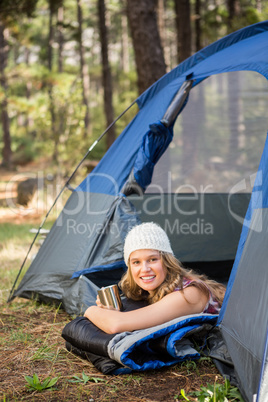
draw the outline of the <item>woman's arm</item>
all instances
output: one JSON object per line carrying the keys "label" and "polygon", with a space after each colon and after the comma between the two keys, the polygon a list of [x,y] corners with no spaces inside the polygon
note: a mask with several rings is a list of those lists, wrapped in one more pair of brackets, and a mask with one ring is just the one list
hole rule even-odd
{"label": "woman's arm", "polygon": [[113,334],[126,331],[130,331],[147,328],[162,324],[178,317],[202,312],[207,304],[208,298],[200,289],[194,286],[190,286],[184,289],[184,294],[180,291],[176,291],[163,297],[161,300],[153,304],[133,311],[123,312],[101,308],[97,306],[92,306],[87,309],[84,315],[87,318],[106,333]]}

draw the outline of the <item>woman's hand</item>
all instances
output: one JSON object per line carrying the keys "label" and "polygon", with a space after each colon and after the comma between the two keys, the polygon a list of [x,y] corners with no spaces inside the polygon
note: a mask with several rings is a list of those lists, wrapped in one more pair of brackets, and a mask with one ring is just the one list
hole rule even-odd
{"label": "woman's hand", "polygon": [[116,310],[114,307],[110,306],[106,306],[101,303],[99,297],[99,295],[97,295],[96,301],[96,305],[101,308],[111,310]]}
{"label": "woman's hand", "polygon": [[105,306],[100,302],[99,295],[97,295],[96,301],[96,305],[101,308],[105,308]]}

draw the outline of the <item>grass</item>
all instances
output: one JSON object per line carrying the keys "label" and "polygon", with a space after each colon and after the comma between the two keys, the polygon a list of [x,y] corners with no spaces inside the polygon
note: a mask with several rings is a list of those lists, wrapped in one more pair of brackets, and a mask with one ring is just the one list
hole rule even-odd
{"label": "grass", "polygon": [[[31,224],[19,225],[9,223],[1,224],[0,237],[0,251],[1,271],[0,294],[0,302],[6,299],[14,281],[17,274],[19,268],[26,254],[26,245],[30,244],[32,236],[29,231],[31,227]],[[37,253],[37,249],[35,246],[35,250]]]}
{"label": "grass", "polygon": [[[31,243],[34,237],[34,234],[30,233],[30,229],[34,228],[38,229],[39,224],[33,223],[14,224],[16,223],[5,222],[0,224],[0,250],[1,274],[2,272],[0,286],[0,303],[7,299],[10,290],[14,282],[20,267],[25,257]],[[40,236],[33,247],[29,256],[31,258],[26,262],[21,278],[29,266],[34,255],[38,252]],[[46,228],[49,228],[53,225],[51,221],[46,224]]]}
{"label": "grass", "polygon": [[31,241],[31,240],[33,236],[30,232],[30,230],[33,226],[33,224],[29,223],[25,223],[22,225],[20,225],[6,222],[1,224],[0,241],[0,242],[4,244],[8,244],[12,243],[13,244],[20,245],[20,244],[24,246]]}
{"label": "grass", "polygon": [[[193,401],[197,400],[193,392],[205,392],[202,387],[212,383],[217,391],[224,382],[209,358],[201,359],[196,362],[185,362],[166,369],[113,377],[102,375],[90,362],[81,359],[67,351],[61,333],[63,327],[70,321],[70,317],[62,310],[51,306],[38,303],[34,300],[16,299],[10,304],[6,304],[7,297],[34,235],[29,232],[30,228],[39,226],[26,220],[17,224],[10,222],[0,224],[0,258],[1,262],[0,283],[0,400],[7,401],[109,401],[126,401],[130,402],[147,401],[179,401],[183,399],[182,390],[187,400]],[[33,253],[38,252],[38,243],[33,248]]]}

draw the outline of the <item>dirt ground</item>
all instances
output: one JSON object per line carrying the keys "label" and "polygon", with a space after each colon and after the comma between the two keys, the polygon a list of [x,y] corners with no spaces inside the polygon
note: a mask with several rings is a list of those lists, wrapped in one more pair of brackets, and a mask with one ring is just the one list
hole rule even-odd
{"label": "dirt ground", "polygon": [[[143,373],[137,372],[129,375],[113,376],[106,376],[97,371],[92,364],[69,353],[65,348],[65,344],[61,334],[63,327],[70,319],[64,311],[56,311],[46,306],[39,306],[29,301],[16,301],[16,306],[5,306],[0,314],[0,400],[11,401],[33,400],[38,401],[128,401],[177,401],[182,388],[187,395],[190,391],[199,390],[201,385],[217,382],[223,382],[216,369],[208,360],[178,364],[170,368]],[[54,388],[40,392],[27,390],[25,376],[32,376],[35,372],[41,381],[48,377],[52,378],[59,377]],[[84,384],[71,382],[76,378],[73,376],[82,377],[82,372],[91,379]]]}
{"label": "dirt ground", "polygon": [[[129,375],[113,376],[106,376],[100,373],[90,362],[81,359],[67,351],[65,347],[65,342],[61,336],[62,329],[71,318],[63,311],[23,299],[16,299],[10,305],[3,301],[0,309],[0,401],[126,401],[131,402],[146,401],[150,402],[159,401],[178,401],[182,388],[187,396],[192,391],[199,390],[201,385],[217,383],[224,383],[223,379],[211,361],[206,358],[196,362],[186,362],[164,369],[142,373],[136,372]],[[12,190],[8,193],[5,186],[14,176],[14,172],[6,172],[1,169],[0,207],[0,222],[10,222],[20,224],[26,222],[41,223],[41,214],[33,211],[30,215],[20,208],[15,211],[7,207],[6,203],[10,201],[16,201],[16,192]],[[56,384],[52,388],[40,391],[28,390],[25,376],[32,376],[36,374],[41,382],[48,378],[58,378]]]}

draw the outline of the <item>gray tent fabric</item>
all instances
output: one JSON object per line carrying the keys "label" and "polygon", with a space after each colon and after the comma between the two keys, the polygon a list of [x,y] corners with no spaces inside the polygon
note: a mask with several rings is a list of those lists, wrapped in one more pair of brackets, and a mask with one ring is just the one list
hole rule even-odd
{"label": "gray tent fabric", "polygon": [[[65,310],[72,315],[78,315],[85,310],[86,306],[78,296],[83,294],[80,290],[81,282],[79,271],[83,271],[83,275],[92,271],[92,267],[103,265],[103,269],[111,263],[122,262],[122,254],[124,239],[129,229],[140,221],[132,204],[123,196],[113,196],[93,193],[73,192],[59,217],[53,226],[49,235],[42,246],[42,252],[38,253],[22,280],[13,297],[20,296],[28,298],[36,297],[44,301],[52,301],[57,304],[63,303]],[[110,276],[110,282],[105,285],[118,282],[124,271],[119,269],[116,277],[111,270],[106,278]],[[89,298],[92,293],[91,285],[89,287]],[[99,276],[102,276],[100,271]]]}
{"label": "gray tent fabric", "polygon": [[73,280],[73,284],[67,288],[62,297],[62,305],[65,311],[67,311],[70,315],[74,315],[78,316],[83,315],[88,306],[94,305],[96,300],[97,294],[99,287],[97,286],[84,275],[80,275],[77,279]]}
{"label": "gray tent fabric", "polygon": [[[257,394],[266,345],[268,322],[268,298],[267,285],[268,281],[267,256],[262,250],[267,249],[268,239],[268,208],[255,210],[250,229],[244,248],[224,317],[220,325],[220,329],[232,360],[234,364],[237,378],[243,392],[243,396],[246,401],[252,401]],[[265,385],[267,382],[267,365],[264,372],[266,376],[263,380],[263,390],[267,389]],[[267,394],[263,391],[263,396],[259,401],[267,401]]]}
{"label": "gray tent fabric", "polygon": [[133,196],[129,198],[135,207],[142,222],[153,220],[159,223],[164,229],[170,239],[173,251],[179,260],[183,262],[215,261],[233,260],[235,256],[238,243],[243,223],[236,219],[236,216],[240,216],[242,221],[247,210],[251,194],[245,193],[231,194],[225,193],[202,194],[196,193],[154,194],[150,193],[142,196]]}

